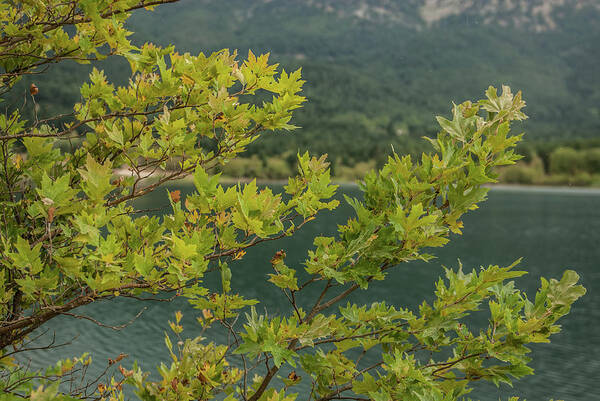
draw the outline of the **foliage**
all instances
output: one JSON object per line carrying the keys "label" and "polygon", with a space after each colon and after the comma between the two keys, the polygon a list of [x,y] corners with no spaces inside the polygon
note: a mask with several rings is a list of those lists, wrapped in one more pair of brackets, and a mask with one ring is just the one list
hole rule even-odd
{"label": "foliage", "polygon": [[254,154],[251,158],[242,158],[240,157],[230,161],[221,169],[222,173],[227,176],[236,178],[251,177],[260,177],[264,176],[264,169],[262,161]]}
{"label": "foliage", "polygon": [[350,182],[354,181],[359,180],[375,167],[374,161],[367,161],[363,162],[357,162],[354,166],[350,167],[345,166],[340,162],[338,162],[335,168],[335,172],[334,176],[343,180]]}
{"label": "foliage", "polygon": [[555,173],[564,172],[572,174],[577,171],[581,170],[583,160],[581,160],[578,154],[574,149],[561,147],[552,152],[550,156],[550,172]]}
{"label": "foliage", "polygon": [[[423,153],[418,160],[393,154],[380,170],[368,173],[361,184],[365,200],[347,199],[357,214],[338,229],[337,237],[317,237],[303,267],[286,265],[283,250],[273,256],[268,280],[289,304],[289,313],[273,317],[254,307],[260,300],[247,299],[234,292],[230,282],[249,246],[292,235],[319,212],[337,207],[326,158],[298,154],[298,173],[289,179],[282,195],[254,183],[225,187],[210,170],[228,164],[264,131],[296,128],[290,124],[292,112],[306,100],[299,93],[303,83],[299,70],[289,73],[268,62],[268,55],[249,54],[244,62],[227,50],[196,56],[149,44],[133,47],[122,24],[131,10],[160,2],[59,0],[48,2],[0,3],[3,34],[0,45],[5,91],[25,75],[43,73],[44,64],[75,56],[79,61],[114,53],[129,61],[131,80],[121,87],[110,84],[103,72],[94,68],[71,115],[61,117],[62,125],[53,120],[25,120],[22,110],[0,115],[1,214],[0,247],[0,353],[2,399],[62,400],[95,399],[123,400],[125,386],[144,400],[207,400],[220,394],[228,400],[295,400],[294,386],[303,379],[312,383],[308,399],[353,399],[360,394],[375,400],[450,400],[468,394],[471,381],[483,379],[499,384],[531,373],[527,344],[545,342],[560,329],[556,320],[568,313],[573,302],[585,293],[575,272],[567,271],[561,279],[544,279],[533,301],[514,287],[513,279],[525,273],[510,267],[491,266],[469,272],[446,269],[446,278],[437,282],[433,304],[423,303],[416,312],[378,302],[371,305],[341,304],[354,290],[367,289],[373,280],[384,280],[392,268],[414,259],[431,260],[428,248],[445,246],[451,233],[461,233],[461,216],[484,200],[488,190],[481,185],[495,181],[494,167],[510,164],[519,158],[513,150],[521,136],[509,136],[511,122],[525,119],[521,94],[504,87],[500,95],[490,86],[485,99],[453,106],[451,120],[438,116],[441,131],[431,142],[435,153]],[[108,362],[120,370],[101,382],[79,380],[90,360],[87,355],[63,361],[43,372],[30,371],[15,355],[30,351],[32,339],[49,320],[61,315],[98,321],[78,313],[77,307],[99,301],[128,297],[138,299],[161,292],[184,297],[199,311],[199,325],[210,331],[220,324],[229,334],[210,343],[204,338],[182,338],[181,313],[170,324],[176,343],[168,334],[165,340],[172,362],[160,364],[156,381],[135,364],[130,370],[120,365],[123,355]],[[132,201],[168,182],[192,175],[196,192],[184,198],[179,190],[166,193],[172,210],[161,219],[136,212]],[[480,309],[489,309],[489,325],[477,332],[464,318]],[[84,140],[80,148],[68,153],[59,148],[68,139]],[[309,286],[322,286],[319,298],[307,301],[302,291]],[[221,278],[220,288],[208,288],[202,281],[214,274]],[[371,354],[379,362],[367,367],[355,355]],[[44,86],[41,80],[29,93],[33,102]],[[304,371],[278,376],[284,366]],[[265,368],[250,377],[256,363]],[[116,167],[129,173],[115,177]],[[176,170],[166,168],[176,160]]]}
{"label": "foliage", "polygon": [[537,179],[535,170],[528,166],[520,164],[518,164],[505,169],[502,172],[502,181],[508,183],[513,183],[520,184],[529,185],[533,184],[537,182],[536,177]]}
{"label": "foliage", "polygon": [[[584,145],[594,146],[596,141],[577,141],[571,142],[548,143],[540,144],[528,144],[525,149],[527,156],[521,161],[515,165],[503,168],[500,173],[501,179],[505,182],[522,184],[551,185],[599,186],[600,182],[600,147],[588,147]],[[544,159],[546,160],[547,169],[544,163]]]}

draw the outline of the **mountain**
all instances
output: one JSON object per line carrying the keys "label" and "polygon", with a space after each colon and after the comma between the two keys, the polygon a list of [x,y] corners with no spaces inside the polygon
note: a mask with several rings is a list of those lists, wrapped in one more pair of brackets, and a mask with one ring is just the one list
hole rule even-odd
{"label": "mountain", "polygon": [[[339,17],[354,17],[372,22],[398,24],[418,29],[430,27],[435,24],[453,17],[474,18],[484,24],[497,24],[504,27],[510,26],[539,32],[557,29],[567,13],[574,9],[579,10],[587,8],[594,8],[600,11],[600,4],[595,0],[442,0],[411,0],[401,1],[379,0],[351,0],[342,2],[338,0],[306,0],[302,2],[307,6],[316,8]],[[256,1],[248,9],[252,14],[252,7],[272,3],[271,1]]]}
{"label": "mountain", "polygon": [[[287,70],[302,67],[308,104],[297,113],[294,122],[304,128],[292,134],[281,134],[262,139],[252,147],[251,152],[265,155],[310,148],[313,152],[329,154],[347,164],[388,153],[391,144],[396,150],[416,152],[422,148],[420,137],[436,132],[435,114],[448,114],[451,103],[480,97],[488,86],[505,84],[523,92],[530,118],[520,127],[530,139],[600,137],[600,2],[595,0],[183,0],[176,4],[163,6],[150,13],[136,12],[129,23],[136,42],[152,41],[164,45],[173,44],[182,51],[209,52],[224,48],[238,49],[242,58],[250,48],[256,53],[270,52],[272,61],[280,62]],[[78,100],[72,85],[76,67],[68,66],[56,71],[54,103],[46,102],[47,110]],[[108,62],[103,65],[117,81],[128,78],[122,73],[126,66]]]}
{"label": "mountain", "polygon": [[[589,7],[600,10],[600,4],[595,0],[434,0],[405,0],[401,1],[387,0],[298,0],[294,2],[302,7],[318,9],[320,13],[327,14],[332,18],[355,18],[376,23],[387,23],[406,26],[418,29],[429,27],[436,23],[456,16],[461,17],[475,18],[485,24],[498,24],[504,27],[511,26],[540,32],[557,29],[567,13],[574,9],[578,11]],[[242,7],[235,11],[235,16],[238,20],[251,19],[266,6],[272,9],[279,6],[289,9],[290,1],[258,0],[239,3]],[[210,7],[214,6],[215,2],[200,0],[200,2]]]}

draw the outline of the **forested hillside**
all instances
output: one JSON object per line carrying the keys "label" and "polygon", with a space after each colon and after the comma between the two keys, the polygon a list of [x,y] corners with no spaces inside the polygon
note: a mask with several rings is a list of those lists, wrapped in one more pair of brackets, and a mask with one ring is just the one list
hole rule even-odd
{"label": "forested hillside", "polygon": [[[310,148],[313,152],[328,153],[334,162],[350,165],[362,160],[378,160],[393,147],[400,152],[416,152],[423,146],[421,136],[433,134],[436,128],[434,114],[446,113],[448,101],[460,102],[477,95],[488,86],[506,84],[523,91],[530,119],[520,126],[530,140],[600,137],[600,6],[597,0],[414,0],[404,1],[376,0],[183,0],[173,6],[159,8],[151,13],[137,12],[130,21],[137,43],[152,39],[163,45],[174,44],[180,51],[209,52],[224,48],[238,49],[243,57],[250,48],[256,53],[270,52],[272,61],[280,62],[287,70],[302,68],[308,102],[293,121],[303,130],[262,139],[249,150],[263,157]],[[39,84],[40,115],[61,110],[78,100],[77,88],[90,68],[74,64],[54,69],[52,81]],[[117,83],[128,79],[128,65],[115,65],[110,59],[99,64]],[[22,83],[23,93],[35,77]],[[11,99],[20,105],[23,99]]]}

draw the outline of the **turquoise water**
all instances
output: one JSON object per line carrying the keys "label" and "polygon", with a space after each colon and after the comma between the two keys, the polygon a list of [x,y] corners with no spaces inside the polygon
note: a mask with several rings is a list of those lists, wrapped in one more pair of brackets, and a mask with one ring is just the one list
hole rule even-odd
{"label": "turquoise water", "polygon": [[[454,236],[449,245],[433,252],[439,258],[429,263],[412,263],[395,268],[385,281],[373,284],[368,291],[357,293],[353,301],[367,303],[382,299],[392,304],[414,308],[424,300],[431,301],[436,280],[443,272],[441,265],[456,267],[458,257],[466,269],[492,264],[508,265],[519,257],[524,257],[521,267],[530,274],[517,280],[517,285],[526,290],[531,297],[539,285],[540,277],[560,277],[566,268],[576,270],[588,291],[587,295],[575,304],[570,315],[562,320],[563,331],[552,338],[552,343],[533,346],[535,375],[514,383],[513,389],[503,384],[499,389],[488,383],[477,383],[471,398],[491,401],[509,395],[518,395],[531,400],[563,399],[568,400],[585,400],[600,399],[600,387],[597,381],[600,370],[600,283],[600,191],[503,187],[491,190],[488,201],[464,218],[465,227],[463,236]],[[74,356],[90,349],[95,361],[91,369],[97,372],[103,368],[107,360],[123,352],[130,354],[122,363],[125,367],[136,359],[145,370],[154,370],[159,361],[168,361],[162,333],[168,329],[167,322],[177,310],[183,311],[185,331],[191,337],[199,333],[195,318],[198,314],[182,300],[171,302],[150,302],[142,305],[130,299],[118,302],[100,303],[77,310],[111,324],[124,323],[137,314],[144,305],[148,308],[136,322],[121,331],[100,328],[88,321],[65,318],[54,319],[50,324],[50,332],[56,332],[57,339],[65,341],[77,336],[71,345],[49,352],[31,355],[33,365],[42,366],[62,357]],[[275,243],[267,243],[249,252],[241,263],[231,266],[234,274],[232,285],[234,291],[264,300],[256,309],[273,314],[287,311],[285,297],[272,286],[264,284],[265,275],[270,272],[269,260],[278,249],[286,249],[288,266],[299,267],[316,235],[330,234],[349,216],[350,208],[342,206],[331,214],[324,213],[295,236]],[[145,199],[142,207],[161,207],[168,204],[164,192],[160,191],[152,197]],[[361,196],[354,186],[342,190],[352,196]],[[186,193],[189,187],[180,187]]]}

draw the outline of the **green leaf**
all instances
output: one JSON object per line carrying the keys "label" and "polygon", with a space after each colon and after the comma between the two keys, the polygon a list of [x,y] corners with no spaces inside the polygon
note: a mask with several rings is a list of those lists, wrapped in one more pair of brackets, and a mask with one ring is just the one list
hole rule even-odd
{"label": "green leaf", "polygon": [[98,163],[88,152],[86,159],[85,168],[79,169],[81,175],[83,180],[82,187],[87,196],[93,201],[98,203],[102,201],[105,196],[111,191],[112,187],[110,181],[112,174],[112,162],[107,161],[103,164]]}
{"label": "green leaf", "polygon": [[224,293],[227,293],[231,291],[231,282],[232,274],[230,268],[229,268],[227,263],[221,263],[219,267],[220,267],[221,272],[222,288]]}
{"label": "green leaf", "polygon": [[33,247],[23,238],[19,237],[16,242],[15,245],[17,252],[8,254],[12,261],[16,267],[25,270],[28,274],[35,275],[41,272],[43,265],[40,259],[40,250],[43,243],[39,243]]}

